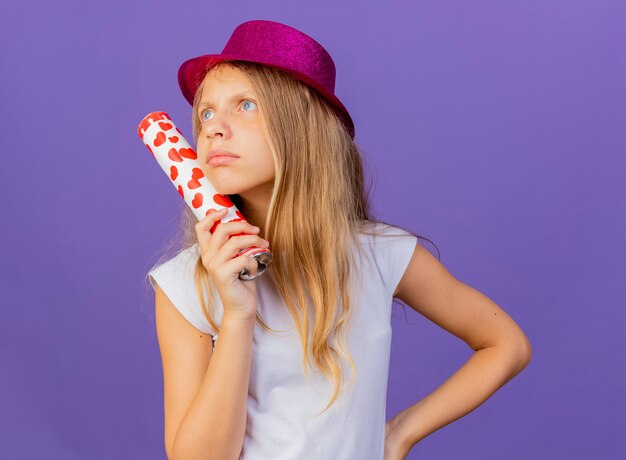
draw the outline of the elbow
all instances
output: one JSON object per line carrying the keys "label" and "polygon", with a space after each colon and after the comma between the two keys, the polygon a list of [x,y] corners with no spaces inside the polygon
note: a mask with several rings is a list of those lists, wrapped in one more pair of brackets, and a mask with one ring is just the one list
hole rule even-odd
{"label": "elbow", "polygon": [[515,344],[511,347],[512,351],[511,354],[515,364],[514,367],[514,376],[520,372],[527,367],[532,357],[532,347],[529,340],[526,335],[522,334],[515,342]]}
{"label": "elbow", "polygon": [[521,332],[513,336],[509,336],[492,346],[499,349],[500,358],[506,367],[509,379],[520,373],[529,363],[532,357],[532,347],[526,335]]}

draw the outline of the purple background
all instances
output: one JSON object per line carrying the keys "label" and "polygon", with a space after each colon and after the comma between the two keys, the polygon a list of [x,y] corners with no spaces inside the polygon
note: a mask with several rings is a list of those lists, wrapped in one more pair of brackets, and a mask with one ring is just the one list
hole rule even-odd
{"label": "purple background", "polygon": [[[0,86],[2,136],[2,319],[0,323],[0,457],[15,459],[164,459],[162,371],[155,328],[153,291],[144,278],[162,244],[175,232],[182,202],[136,134],[137,123],[151,110],[166,110],[190,138],[190,108],[179,93],[175,73],[186,58],[221,50],[235,25],[254,18],[285,22],[311,35],[329,50],[337,65],[337,93],[354,117],[358,142],[369,162],[374,208],[378,217],[413,230],[437,243],[443,264],[458,278],[484,293],[507,311],[530,337],[534,355],[529,366],[476,410],[429,436],[413,448],[408,458],[448,459],[617,458],[625,455],[624,340],[626,209],[624,197],[626,102],[626,3],[600,0],[574,1],[377,2],[373,6],[361,1],[115,2],[16,2],[2,7]],[[419,400],[435,389],[470,357],[471,348],[409,308],[393,307],[393,338],[387,418]]]}

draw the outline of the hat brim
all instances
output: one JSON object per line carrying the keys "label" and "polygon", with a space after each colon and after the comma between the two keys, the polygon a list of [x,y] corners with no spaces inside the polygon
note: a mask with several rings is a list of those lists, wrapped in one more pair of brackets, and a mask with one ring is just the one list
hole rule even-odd
{"label": "hat brim", "polygon": [[224,54],[210,54],[189,59],[181,64],[178,71],[178,80],[179,86],[183,95],[189,104],[193,106],[193,101],[197,90],[204,78],[206,72],[219,63],[228,60],[238,60],[266,65],[270,67],[275,68],[289,74],[313,88],[321,94],[334,108],[348,130],[353,139],[355,132],[353,121],[346,108],[337,97],[315,81],[304,75],[296,71],[282,67],[271,62],[265,62],[261,60],[252,60]]}

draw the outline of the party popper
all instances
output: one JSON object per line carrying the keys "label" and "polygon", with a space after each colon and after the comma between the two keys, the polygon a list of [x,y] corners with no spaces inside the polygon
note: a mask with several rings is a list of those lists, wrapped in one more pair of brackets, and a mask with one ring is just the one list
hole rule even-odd
{"label": "party popper", "polygon": [[[227,209],[227,214],[213,225],[209,232],[214,232],[220,223],[225,222],[247,221],[227,195],[219,193],[205,175],[201,167],[196,153],[175,124],[166,112],[151,112],[143,118],[138,127],[139,136],[198,220],[202,219],[212,210]],[[251,246],[238,252],[235,257],[244,255],[254,258],[257,262],[257,272],[254,276],[247,270],[242,270],[239,275],[240,280],[251,280],[261,275],[272,261],[272,252],[267,248]]]}

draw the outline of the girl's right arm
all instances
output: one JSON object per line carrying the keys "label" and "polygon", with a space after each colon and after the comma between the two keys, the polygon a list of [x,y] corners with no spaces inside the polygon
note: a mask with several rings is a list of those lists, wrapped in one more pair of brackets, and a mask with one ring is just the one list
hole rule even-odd
{"label": "girl's right arm", "polygon": [[245,268],[255,274],[257,262],[248,256],[233,257],[239,250],[252,246],[263,246],[262,240],[256,235],[230,236],[239,233],[256,233],[248,222],[221,223],[212,235],[208,230],[223,213],[213,212],[196,225],[203,264],[210,274],[224,304],[224,312],[218,340],[213,351],[205,339],[174,307],[161,289],[157,287],[156,302],[157,331],[163,364],[165,402],[166,449],[169,459],[201,459],[238,460],[242,448],[246,425],[248,389],[250,374],[253,332],[256,312],[256,280],[242,282],[237,275]]}

